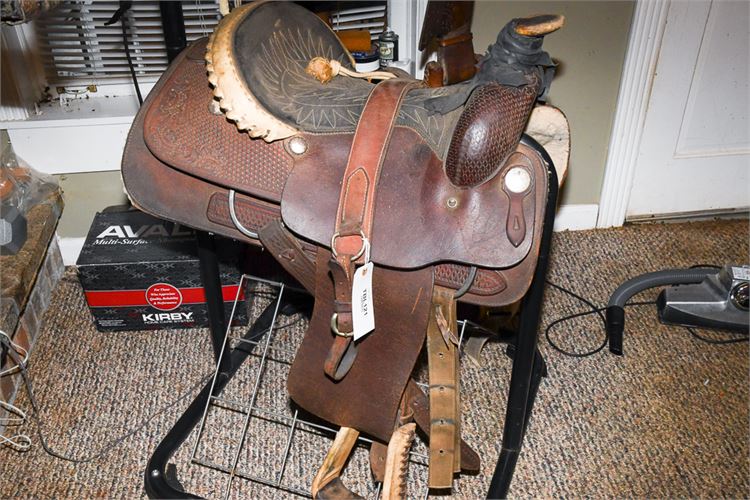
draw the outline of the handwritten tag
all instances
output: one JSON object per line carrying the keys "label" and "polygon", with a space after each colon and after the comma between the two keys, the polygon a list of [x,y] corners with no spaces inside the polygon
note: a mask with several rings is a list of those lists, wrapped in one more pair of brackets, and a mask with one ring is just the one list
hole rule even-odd
{"label": "handwritten tag", "polygon": [[353,277],[352,294],[352,305],[353,337],[355,341],[359,339],[374,330],[375,326],[374,319],[374,311],[372,285],[372,276],[374,268],[373,263],[369,262],[356,270]]}

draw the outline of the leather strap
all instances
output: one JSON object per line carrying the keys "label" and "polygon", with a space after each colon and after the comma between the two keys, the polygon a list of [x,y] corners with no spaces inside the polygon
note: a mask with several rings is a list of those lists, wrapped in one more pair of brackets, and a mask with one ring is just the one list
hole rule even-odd
{"label": "leather strap", "polygon": [[293,276],[311,294],[315,294],[315,261],[305,253],[298,239],[289,232],[278,219],[274,219],[257,232],[264,247],[268,250],[287,272]]}
{"label": "leather strap", "polygon": [[[333,258],[328,263],[329,271],[334,284],[334,314],[331,321],[338,331],[346,336],[337,334],[325,360],[324,369],[326,375],[337,381],[342,379],[350,369],[356,355],[356,346],[353,341],[352,305],[351,300],[353,263],[349,262],[344,268],[337,259]],[[349,363],[342,363],[346,357]]]}
{"label": "leather strap", "polygon": [[340,482],[340,475],[354,447],[359,436],[359,430],[341,426],[325,458],[312,483],[312,498],[317,499],[336,499],[359,498]]}
{"label": "leather strap", "polygon": [[332,249],[334,253],[351,257],[357,256],[356,263],[363,263],[363,238],[370,239],[378,180],[402,99],[409,90],[418,86],[418,82],[396,79],[382,81],[372,91],[359,118],[342,183],[338,205]]}
{"label": "leather strap", "polygon": [[[430,434],[430,405],[427,397],[412,379],[407,386],[404,398],[407,399],[412,411],[413,418],[419,428],[426,436],[429,442],[432,442]],[[480,471],[480,457],[472,447],[466,442],[461,439],[460,457],[461,471],[466,473],[475,474]]]}
{"label": "leather strap", "polygon": [[334,283],[335,301],[335,315],[332,321],[336,336],[324,366],[325,373],[334,380],[341,380],[348,372],[356,356],[356,347],[352,339],[351,289],[355,264],[363,264],[367,256],[371,233],[378,180],[401,102],[408,91],[417,86],[419,82],[395,79],[383,81],[373,89],[363,110],[356,129],[342,182],[331,248],[334,257],[329,266]]}
{"label": "leather strap", "polygon": [[427,341],[429,381],[430,415],[429,488],[452,488],[453,473],[460,471],[460,418],[458,375],[458,350],[454,332],[456,331],[456,307],[452,290],[439,286],[433,286],[432,312],[430,316],[427,331]]}

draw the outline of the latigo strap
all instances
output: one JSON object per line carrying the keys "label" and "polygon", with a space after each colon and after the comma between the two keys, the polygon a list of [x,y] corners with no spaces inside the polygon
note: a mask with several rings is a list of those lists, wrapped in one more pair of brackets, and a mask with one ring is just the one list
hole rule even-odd
{"label": "latigo strap", "polygon": [[332,259],[328,266],[334,281],[335,303],[331,326],[336,336],[324,366],[325,373],[334,380],[341,380],[348,372],[356,356],[357,348],[352,339],[353,331],[351,298],[352,282],[355,264],[363,264],[368,257],[378,181],[400,105],[407,92],[420,84],[413,81],[395,79],[382,82],[373,89],[359,119],[342,182],[334,232],[331,242]]}
{"label": "latigo strap", "polygon": [[458,376],[458,341],[455,337],[456,327],[456,306],[452,290],[436,285],[433,290],[432,309],[427,330],[427,342],[429,377],[430,415],[429,487],[434,488],[451,488],[454,472],[460,472],[460,414]]}

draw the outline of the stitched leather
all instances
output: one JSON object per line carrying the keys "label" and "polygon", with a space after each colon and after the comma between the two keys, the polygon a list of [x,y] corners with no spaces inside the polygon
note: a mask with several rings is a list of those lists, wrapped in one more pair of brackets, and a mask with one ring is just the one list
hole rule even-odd
{"label": "stitched leather", "polygon": [[[381,169],[388,149],[393,128],[401,101],[408,91],[418,85],[411,80],[385,80],[375,87],[370,95],[360,118],[352,143],[343,176],[336,215],[335,234],[340,234],[335,243],[335,250],[343,256],[352,257],[359,253],[363,242],[361,234],[370,241],[377,192]],[[362,263],[365,255],[361,255],[356,262]]]}

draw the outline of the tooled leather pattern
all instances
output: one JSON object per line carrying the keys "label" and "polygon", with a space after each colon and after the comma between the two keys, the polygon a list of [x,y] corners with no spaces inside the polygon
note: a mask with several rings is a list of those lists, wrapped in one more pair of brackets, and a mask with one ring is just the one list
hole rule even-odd
{"label": "tooled leather pattern", "polygon": [[[256,90],[262,93],[263,101],[272,111],[277,110],[277,116],[291,116],[294,123],[301,130],[312,133],[345,132],[354,132],[365,104],[374,86],[365,80],[341,76],[333,78],[329,83],[322,84],[306,73],[304,64],[313,57],[320,56],[337,59],[345,66],[349,66],[344,56],[333,53],[331,45],[324,49],[321,37],[308,33],[304,35],[289,31],[274,32],[274,37],[261,45],[261,53],[265,55],[259,64],[263,69],[258,75],[262,86]],[[431,113],[424,108],[424,99],[456,92],[460,88],[447,87],[439,89],[415,89],[406,96],[398,114],[396,124],[412,128],[423,137],[438,156],[444,157],[454,124],[460,114],[460,109],[445,114]]]}
{"label": "tooled leather pattern", "polygon": [[[307,133],[343,133],[354,132],[365,104],[375,84],[362,79],[339,76],[324,84],[306,73],[307,63],[316,56],[336,60],[346,68],[353,69],[345,49],[330,31],[318,23],[311,23],[309,18],[291,5],[282,4],[269,8],[260,7],[245,19],[236,30],[232,44],[233,58],[238,69],[237,77],[244,79],[245,85],[267,112],[286,124]],[[422,136],[439,157],[443,158],[454,123],[460,113],[432,114],[425,109],[424,100],[460,91],[463,87],[441,89],[428,89],[410,92],[399,113],[397,124],[410,127]]]}
{"label": "tooled leather pattern", "polygon": [[[270,145],[257,141],[248,141],[246,136],[237,132],[220,116],[216,117],[206,111],[212,95],[205,83],[205,76],[200,56],[181,65],[167,84],[173,87],[168,92],[158,96],[159,112],[172,120],[153,120],[151,131],[157,132],[145,135],[151,139],[151,146],[163,157],[173,153],[175,158],[181,158],[193,168],[194,176],[203,177],[213,174],[221,177],[224,184],[235,184],[239,188],[241,183],[254,185],[248,191],[263,189],[280,193],[289,164],[284,169],[274,165],[274,155],[280,155],[286,163],[287,157],[280,143]],[[420,89],[412,92],[406,98],[402,111],[409,115],[408,124],[418,131],[432,130],[438,133],[432,137],[444,136],[436,141],[446,143],[445,137],[450,138],[450,134],[443,125],[451,120],[442,116],[429,117],[418,104],[423,98]],[[202,132],[191,135],[183,129],[190,125],[184,116],[197,116],[201,119],[193,121],[202,130],[211,130],[225,142],[233,143],[229,148],[232,153],[218,163],[215,145],[208,147],[197,144],[171,142],[182,126],[184,137],[202,137]],[[469,294],[488,296],[496,294],[508,287],[500,271],[480,270]],[[463,284],[469,272],[469,267],[452,264],[436,265],[437,282],[456,289]],[[259,229],[271,216],[271,212],[266,212],[261,205],[255,209],[238,197],[237,210],[240,220],[251,229]],[[221,200],[214,198],[209,209],[209,220],[233,228],[228,212],[228,199],[223,195]],[[190,51],[198,54],[204,50],[200,42]],[[304,244],[307,255],[313,255],[316,249]],[[247,150],[258,143],[262,151]],[[261,215],[255,214],[256,210],[267,213]],[[235,155],[240,155],[244,160],[237,160]],[[265,154],[272,154],[270,158],[264,158]],[[274,183],[274,173],[279,175]],[[263,158],[262,162],[256,163],[258,158]],[[403,123],[403,116],[398,121]]]}
{"label": "tooled leather pattern", "polygon": [[[182,63],[165,87],[171,90],[162,92],[149,115],[146,130],[147,143],[154,154],[165,162],[200,177],[215,174],[226,178],[225,186],[254,188],[254,194],[275,200],[274,193],[280,193],[291,163],[278,141],[269,145],[259,141],[249,141],[222,117],[204,112],[213,98],[207,82],[202,57],[205,52],[205,40],[199,40],[189,48],[189,62]],[[275,58],[263,60],[265,97],[271,107],[294,113],[300,129],[309,132],[353,132],[373,84],[357,79],[338,77],[324,86],[304,73],[304,69],[291,64],[288,44],[281,44],[273,53]],[[408,92],[398,113],[397,125],[408,127],[417,132],[440,158],[445,158],[455,124],[462,112],[462,107],[445,114],[431,113],[423,107],[426,99],[460,92],[465,85],[460,84],[435,89],[419,88]],[[208,147],[181,139],[188,137],[205,137]],[[226,144],[215,144],[219,140]]]}
{"label": "tooled leather pattern", "polygon": [[262,228],[258,233],[263,246],[272,254],[274,258],[313,295],[315,291],[315,273],[314,256],[311,258],[305,254],[300,241],[284,229],[280,220],[274,220]]}
{"label": "tooled leather pattern", "polygon": [[[239,221],[248,229],[256,233],[269,222],[280,217],[278,206],[243,197],[239,197],[235,199],[235,212]],[[234,228],[235,226],[230,217],[229,208],[229,199],[227,194],[223,193],[216,193],[210,197],[206,215],[211,222],[229,227]]]}
{"label": "tooled leather pattern", "polygon": [[264,92],[264,103],[277,107],[284,115],[292,117],[295,124],[301,129],[307,131],[336,131],[355,128],[360,114],[369,93],[372,89],[372,84],[364,80],[342,77],[335,78],[326,84],[322,84],[306,73],[306,63],[314,57],[322,57],[336,60],[345,67],[352,68],[346,55],[333,45],[324,38],[325,32],[308,30],[305,34],[296,30],[288,29],[275,31],[272,37],[262,43],[260,47],[260,71],[257,77]]}
{"label": "tooled leather pattern", "polygon": [[[501,272],[495,270],[479,269],[469,292],[475,295],[488,296],[496,295],[507,288],[507,284]],[[440,264],[435,267],[435,280],[436,284],[455,289],[460,289],[469,277],[470,273],[470,267],[464,265],[454,264]]]}
{"label": "tooled leather pattern", "polygon": [[213,98],[205,76],[205,70],[202,60],[189,60],[181,64],[171,76],[165,87],[147,113],[144,136],[149,148],[161,161],[193,175],[264,198],[278,202],[286,179],[292,167],[292,162],[281,141],[271,144],[250,140],[223,117],[211,114],[207,110]]}
{"label": "tooled leather pattern", "polygon": [[429,112],[424,106],[425,100],[431,98],[459,92],[463,86],[459,84],[445,87],[427,89],[423,88],[410,91],[404,99],[397,120],[397,125],[409,127],[418,133],[425,141],[440,159],[444,159],[451,140],[455,124],[461,115],[463,106],[444,114]]}
{"label": "tooled leather pattern", "polygon": [[524,130],[537,95],[538,84],[513,87],[491,83],[474,89],[458,121],[448,151],[445,166],[446,174],[454,185],[461,187],[470,187],[478,185],[493,177],[516,147]]}

